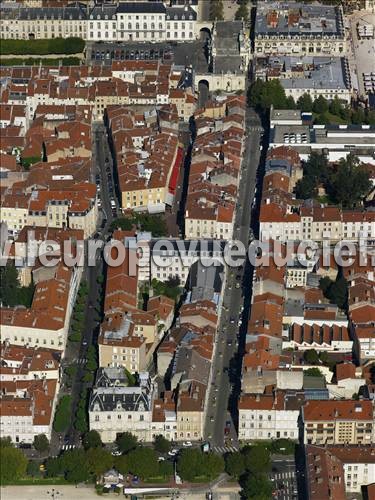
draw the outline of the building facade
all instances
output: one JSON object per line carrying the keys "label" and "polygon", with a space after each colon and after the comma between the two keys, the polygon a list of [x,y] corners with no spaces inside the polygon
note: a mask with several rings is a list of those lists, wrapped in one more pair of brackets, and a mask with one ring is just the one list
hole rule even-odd
{"label": "building facade", "polygon": [[172,7],[166,6],[161,2],[121,2],[106,4],[97,4],[92,7],[77,2],[70,5],[61,7],[35,7],[8,5],[1,7],[1,16],[0,37],[4,39],[33,39],[79,37],[89,41],[104,41],[151,42],[171,40],[186,41],[196,40],[197,34],[197,12],[189,5],[176,5]]}
{"label": "building facade", "polygon": [[369,401],[342,400],[334,401],[318,401],[310,400],[302,409],[302,418],[304,429],[304,443],[321,445],[326,444],[337,445],[342,444],[365,445],[369,445],[373,443],[374,435],[374,425],[373,402]]}

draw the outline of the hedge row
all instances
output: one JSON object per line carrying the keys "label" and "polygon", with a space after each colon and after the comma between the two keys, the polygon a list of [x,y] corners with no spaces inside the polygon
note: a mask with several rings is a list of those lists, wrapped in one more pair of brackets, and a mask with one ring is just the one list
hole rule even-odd
{"label": "hedge row", "polygon": [[19,40],[5,39],[1,40],[0,49],[0,54],[4,55],[8,55],[12,54],[17,55],[37,55],[60,54],[71,54],[80,53],[84,50],[85,44],[83,39],[76,37],[69,38],[40,39],[32,40]]}

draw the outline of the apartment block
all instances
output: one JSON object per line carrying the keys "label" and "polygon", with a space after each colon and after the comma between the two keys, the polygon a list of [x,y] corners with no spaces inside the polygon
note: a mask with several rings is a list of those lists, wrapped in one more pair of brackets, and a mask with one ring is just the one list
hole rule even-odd
{"label": "apartment block", "polygon": [[17,445],[22,443],[29,444],[33,442],[35,436],[39,434],[45,434],[50,440],[60,377],[59,365],[61,352],[36,347],[22,347],[3,342],[1,348],[0,386],[1,390],[0,403],[0,431],[2,437],[10,437],[13,443]]}
{"label": "apartment block", "polygon": [[374,415],[373,402],[369,401],[341,400],[335,401],[309,401],[302,407],[302,418],[304,430],[304,444],[329,445],[349,444],[354,445],[368,445],[372,444],[374,437]]}
{"label": "apartment block", "polygon": [[304,402],[304,394],[290,391],[286,393],[277,390],[274,394],[246,394],[242,395],[238,403],[239,417],[239,440],[263,440],[285,438],[285,439],[298,440],[299,432],[298,420],[301,406]]}
{"label": "apartment block", "polygon": [[1,320],[1,342],[7,342],[20,346],[49,348],[64,352],[66,343],[71,314],[81,276],[81,268],[69,268],[60,262],[53,271],[53,276],[37,283],[34,294],[32,303],[30,308],[18,308],[2,307],[0,311]]}

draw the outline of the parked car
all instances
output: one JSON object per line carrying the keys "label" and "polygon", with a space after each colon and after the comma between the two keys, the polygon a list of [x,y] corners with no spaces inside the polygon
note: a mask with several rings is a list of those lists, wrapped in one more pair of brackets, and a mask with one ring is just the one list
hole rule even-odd
{"label": "parked car", "polygon": [[183,446],[186,447],[190,447],[192,446],[192,442],[190,441],[185,441],[184,443],[183,441]]}

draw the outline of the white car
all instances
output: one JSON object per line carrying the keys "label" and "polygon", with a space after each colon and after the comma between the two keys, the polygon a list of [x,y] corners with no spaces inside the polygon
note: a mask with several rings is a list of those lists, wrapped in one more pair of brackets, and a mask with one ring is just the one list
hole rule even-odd
{"label": "white car", "polygon": [[192,442],[190,441],[185,441],[184,443],[183,441],[183,446],[186,447],[190,447],[192,446]]}
{"label": "white car", "polygon": [[117,450],[114,451],[110,454],[113,456],[120,456],[122,455],[121,451]]}
{"label": "white car", "polygon": [[178,451],[177,449],[173,449],[169,451],[168,454],[169,456],[174,457],[176,454],[177,456]]}
{"label": "white car", "polygon": [[165,461],[165,457],[161,456],[159,458],[158,456],[158,461],[161,462]]}

